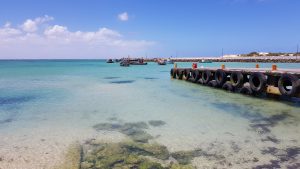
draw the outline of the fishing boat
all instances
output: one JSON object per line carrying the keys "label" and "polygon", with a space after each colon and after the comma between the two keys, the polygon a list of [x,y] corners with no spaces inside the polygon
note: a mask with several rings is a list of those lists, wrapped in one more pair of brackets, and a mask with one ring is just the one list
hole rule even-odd
{"label": "fishing boat", "polygon": [[174,64],[174,61],[169,58],[168,60],[167,58],[167,64]]}
{"label": "fishing boat", "polygon": [[113,63],[115,62],[111,59],[109,59],[105,62],[108,63]]}
{"label": "fishing boat", "polygon": [[211,60],[203,59],[198,62],[200,63],[212,63],[212,61]]}
{"label": "fishing boat", "polygon": [[144,59],[133,59],[135,60],[130,60],[130,64],[133,65],[147,65],[147,62],[144,62]]}
{"label": "fishing boat", "polygon": [[161,59],[157,61],[158,65],[166,65],[166,61],[162,59]]}
{"label": "fishing boat", "polygon": [[127,67],[131,66],[130,65],[130,62],[127,60],[123,60],[120,62],[120,66]]}

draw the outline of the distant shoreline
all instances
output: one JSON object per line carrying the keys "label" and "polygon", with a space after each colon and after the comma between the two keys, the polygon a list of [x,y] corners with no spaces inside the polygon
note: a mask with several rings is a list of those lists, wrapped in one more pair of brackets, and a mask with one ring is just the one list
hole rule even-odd
{"label": "distant shoreline", "polygon": [[[295,56],[291,57],[285,56],[286,57],[280,56],[275,56],[273,57],[270,56],[266,57],[245,57],[229,58],[215,57],[187,58],[171,58],[169,59],[175,62],[201,62],[202,60],[214,62],[242,62],[249,63],[247,62],[270,63],[300,63],[300,56],[296,57]],[[96,58],[94,59],[0,59],[0,61],[104,61],[108,59],[98,58]],[[154,62],[158,59],[168,59],[166,58],[144,58],[145,63],[146,62]]]}
{"label": "distant shoreline", "polygon": [[[201,62],[202,60],[214,62],[250,62],[269,63],[300,63],[300,56],[297,57],[295,56],[290,57],[286,56],[285,57],[281,56],[277,56],[271,57],[273,56],[270,56],[266,57],[243,57],[229,58],[215,57],[211,57],[193,58],[171,58],[169,59],[175,62]],[[146,59],[147,62],[155,61],[155,59]]]}

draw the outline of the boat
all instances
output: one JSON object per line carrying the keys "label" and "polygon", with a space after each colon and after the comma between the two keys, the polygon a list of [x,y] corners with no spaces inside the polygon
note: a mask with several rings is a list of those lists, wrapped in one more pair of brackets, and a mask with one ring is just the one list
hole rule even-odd
{"label": "boat", "polygon": [[133,65],[147,65],[147,62],[143,62],[145,61],[142,59],[136,59],[134,60],[130,60],[130,64]]}
{"label": "boat", "polygon": [[127,60],[123,60],[120,62],[120,66],[127,67],[131,66],[130,65],[130,62]]}
{"label": "boat", "polygon": [[109,59],[105,62],[108,63],[113,63],[115,62],[111,59]]}
{"label": "boat", "polygon": [[174,64],[174,61],[169,58],[168,60],[167,58],[167,64]]}
{"label": "boat", "polygon": [[203,63],[212,63],[212,61],[211,60],[203,59],[198,62]]}
{"label": "boat", "polygon": [[161,59],[157,61],[158,65],[166,65],[166,61],[162,59]]}

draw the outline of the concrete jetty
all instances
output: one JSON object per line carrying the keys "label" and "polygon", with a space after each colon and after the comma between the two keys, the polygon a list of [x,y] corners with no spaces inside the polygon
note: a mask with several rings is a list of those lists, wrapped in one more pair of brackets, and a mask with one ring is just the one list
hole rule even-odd
{"label": "concrete jetty", "polygon": [[264,68],[259,68],[259,65],[257,63],[256,68],[245,68],[235,69],[225,68],[225,64],[220,68],[198,68],[194,63],[192,68],[179,68],[175,67],[171,69],[170,74],[173,79],[178,79],[200,84],[216,88],[221,88],[228,91],[240,93],[250,95],[262,95],[275,96],[296,97],[300,97],[300,69],[280,69],[274,64],[270,69]]}

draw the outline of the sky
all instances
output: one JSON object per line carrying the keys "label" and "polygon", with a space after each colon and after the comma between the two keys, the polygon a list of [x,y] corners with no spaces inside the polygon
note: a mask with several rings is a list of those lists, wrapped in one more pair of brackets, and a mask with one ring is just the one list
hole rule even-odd
{"label": "sky", "polygon": [[296,52],[297,46],[300,42],[300,14],[299,10],[300,0],[63,0],[0,0],[0,59],[79,59],[135,57],[183,57],[222,56],[222,48],[225,54],[231,54],[248,53],[253,51],[264,52]]}

